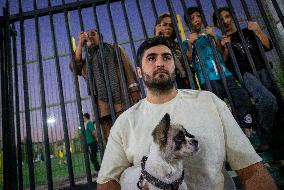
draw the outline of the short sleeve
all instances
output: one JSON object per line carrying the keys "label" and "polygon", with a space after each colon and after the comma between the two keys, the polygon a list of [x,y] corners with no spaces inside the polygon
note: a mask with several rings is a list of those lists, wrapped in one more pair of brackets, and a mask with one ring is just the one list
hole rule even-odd
{"label": "short sleeve", "polygon": [[[244,32],[248,32],[251,40],[253,40],[253,43],[256,45],[254,46],[258,48],[257,41],[255,40],[259,40],[259,41],[261,40],[257,37],[256,39],[254,35],[256,33],[252,32],[254,31],[248,30],[248,28],[246,28],[245,27]],[[269,40],[270,48],[268,48],[263,45],[262,46],[265,52],[271,51],[273,48],[273,44],[270,38],[267,36],[268,40]]]}
{"label": "short sleeve", "polygon": [[119,179],[123,171],[130,166],[130,164],[126,156],[123,146],[122,137],[122,133],[120,129],[122,127],[126,127],[125,125],[129,122],[125,122],[126,118],[124,121],[119,117],[112,128],[110,132],[110,133],[102,162],[102,163],[97,180],[97,183],[102,184],[103,184],[111,180],[115,180],[115,181],[119,182]]}
{"label": "short sleeve", "polygon": [[241,129],[234,118],[226,104],[224,102],[214,95],[213,99],[214,99],[216,105],[223,125],[223,127],[225,142],[226,160],[230,165],[233,170],[239,170],[245,168],[262,160],[260,156],[256,153],[253,147],[250,142]]}
{"label": "short sleeve", "polygon": [[88,130],[92,132],[94,130],[95,130],[94,124],[90,121],[91,122],[88,122],[87,126]]}

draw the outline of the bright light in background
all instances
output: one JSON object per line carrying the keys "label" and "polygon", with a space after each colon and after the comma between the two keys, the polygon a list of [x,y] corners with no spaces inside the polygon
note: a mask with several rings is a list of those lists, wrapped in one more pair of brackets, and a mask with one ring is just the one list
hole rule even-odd
{"label": "bright light in background", "polygon": [[81,130],[81,127],[79,125],[78,129]]}
{"label": "bright light in background", "polygon": [[56,122],[54,121],[56,121],[54,117],[51,117],[47,119],[47,123],[52,124]]}

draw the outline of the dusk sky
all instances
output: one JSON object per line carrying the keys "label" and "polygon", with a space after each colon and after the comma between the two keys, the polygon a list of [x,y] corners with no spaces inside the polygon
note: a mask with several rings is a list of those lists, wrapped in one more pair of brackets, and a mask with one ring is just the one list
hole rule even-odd
{"label": "dusk sky", "polygon": [[[48,117],[55,117],[55,123],[49,125],[49,135],[50,141],[58,140],[63,138],[63,133],[60,108],[59,104],[58,88],[53,56],[54,55],[50,25],[49,16],[45,16],[39,18],[40,27],[41,45],[43,60],[46,99],[48,107]],[[34,19],[29,19],[24,22],[25,30],[26,53],[28,73],[29,95],[31,114],[32,137],[35,142],[43,140],[42,127],[40,95],[36,42],[35,25]],[[69,49],[65,24],[64,13],[54,15],[54,20],[58,51],[58,55],[65,55],[60,57],[61,74],[63,82],[64,98],[67,103],[66,108],[70,139],[74,137],[74,133],[79,124],[74,91],[73,76],[69,69],[70,58],[69,53]],[[120,2],[111,4],[112,14],[114,21],[118,41],[126,50],[133,62],[133,58],[129,42],[129,38]],[[144,37],[135,1],[133,0],[126,0],[127,11],[131,27],[132,34],[135,41],[136,50]],[[19,87],[21,118],[21,129],[22,139],[26,136],[25,123],[23,109],[24,111],[24,104],[22,78],[20,34],[19,21],[14,24],[18,33],[17,40],[17,49],[18,59],[16,60],[18,65]],[[106,42],[113,42],[107,10],[107,5],[97,7],[97,10],[101,32]],[[140,0],[141,7],[148,35],[152,37],[155,20],[151,5],[150,0]],[[70,23],[72,36],[77,40],[77,36],[80,30],[78,11],[72,11],[70,14]],[[92,8],[87,8],[82,11],[85,29],[96,28]],[[208,0],[202,0],[203,8],[205,12],[208,23],[212,26],[212,21],[211,17],[214,10]],[[155,0],[159,15],[168,11],[166,0]],[[257,7],[254,0],[248,0],[247,2],[250,8],[252,15],[256,17],[259,15]],[[10,0],[10,14],[17,14],[19,9],[17,0]],[[175,7],[175,11],[180,15],[183,22],[183,14],[182,7],[179,0],[172,0]],[[244,14],[238,1],[233,1],[237,11],[238,17],[241,21],[245,19]],[[23,0],[23,11],[31,11],[33,8],[33,0]],[[89,100],[82,101],[83,107],[83,111],[92,113],[92,109]],[[80,78],[81,96],[87,98],[85,81]],[[38,0],[38,9],[47,7],[47,0]],[[217,0],[218,7],[226,6],[225,0]],[[187,6],[192,6],[196,5],[194,0],[186,0]],[[61,5],[61,0],[53,0],[51,5]],[[3,15],[2,10],[4,2],[0,0],[0,15]],[[66,3],[75,2],[71,0],[66,0]],[[244,22],[241,26],[245,26]]]}

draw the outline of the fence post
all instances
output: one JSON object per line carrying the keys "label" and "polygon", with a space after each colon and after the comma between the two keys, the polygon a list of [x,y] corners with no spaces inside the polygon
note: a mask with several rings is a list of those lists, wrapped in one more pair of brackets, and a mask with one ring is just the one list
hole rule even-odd
{"label": "fence post", "polygon": [[[27,151],[28,157],[29,177],[30,185],[30,189],[33,190],[35,189],[35,177],[34,172],[33,153],[32,135],[31,132],[31,120],[29,106],[30,105],[29,96],[28,75],[26,59],[26,53],[25,48],[26,50],[25,40],[25,36],[24,21],[23,17],[20,18],[20,28],[21,48],[22,61],[23,81],[24,100],[25,114],[26,134]],[[19,10],[19,14],[22,16],[23,14],[22,5],[22,1],[18,0]]]}
{"label": "fence post", "polygon": [[[50,190],[54,189],[53,188],[52,169],[50,155],[49,137],[48,134],[47,115],[46,101],[45,90],[44,80],[43,67],[42,57],[41,46],[40,33],[39,24],[39,19],[37,15],[35,15],[35,28],[36,32],[37,52],[38,61],[39,77],[40,90],[42,113],[41,111],[42,117],[43,131],[44,141],[45,161],[46,170],[47,174],[48,188]],[[37,1],[33,0],[34,10],[37,10]]]}
{"label": "fence post", "polygon": [[[72,161],[70,149],[70,144],[68,132],[67,121],[66,114],[66,110],[64,102],[64,98],[62,81],[60,65],[59,60],[57,44],[53,17],[53,15],[50,11],[49,15],[51,30],[52,35],[53,51],[54,49],[55,63],[56,72],[58,87],[59,97],[61,112],[62,120],[64,135],[64,139],[66,152],[66,156],[68,169],[68,175],[69,179],[70,187],[75,187],[74,174],[72,165]],[[51,2],[51,0],[48,0],[48,7],[50,8],[52,7]]]}

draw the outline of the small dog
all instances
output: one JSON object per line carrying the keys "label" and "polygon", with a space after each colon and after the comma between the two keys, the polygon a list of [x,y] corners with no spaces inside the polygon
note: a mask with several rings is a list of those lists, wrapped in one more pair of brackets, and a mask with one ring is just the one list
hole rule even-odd
{"label": "small dog", "polygon": [[155,128],[152,133],[153,138],[153,142],[150,148],[150,152],[148,158],[144,156],[141,162],[141,166],[133,166],[126,169],[122,174],[120,180],[121,190],[132,190],[145,188],[151,190],[158,190],[162,189],[167,190],[187,190],[187,186],[183,180],[184,174],[182,160],[182,158],[188,155],[192,155],[198,151],[198,142],[193,135],[189,134],[186,130],[182,125],[172,124],[170,122],[170,118],[169,114],[165,114],[165,115],[160,122]]}

